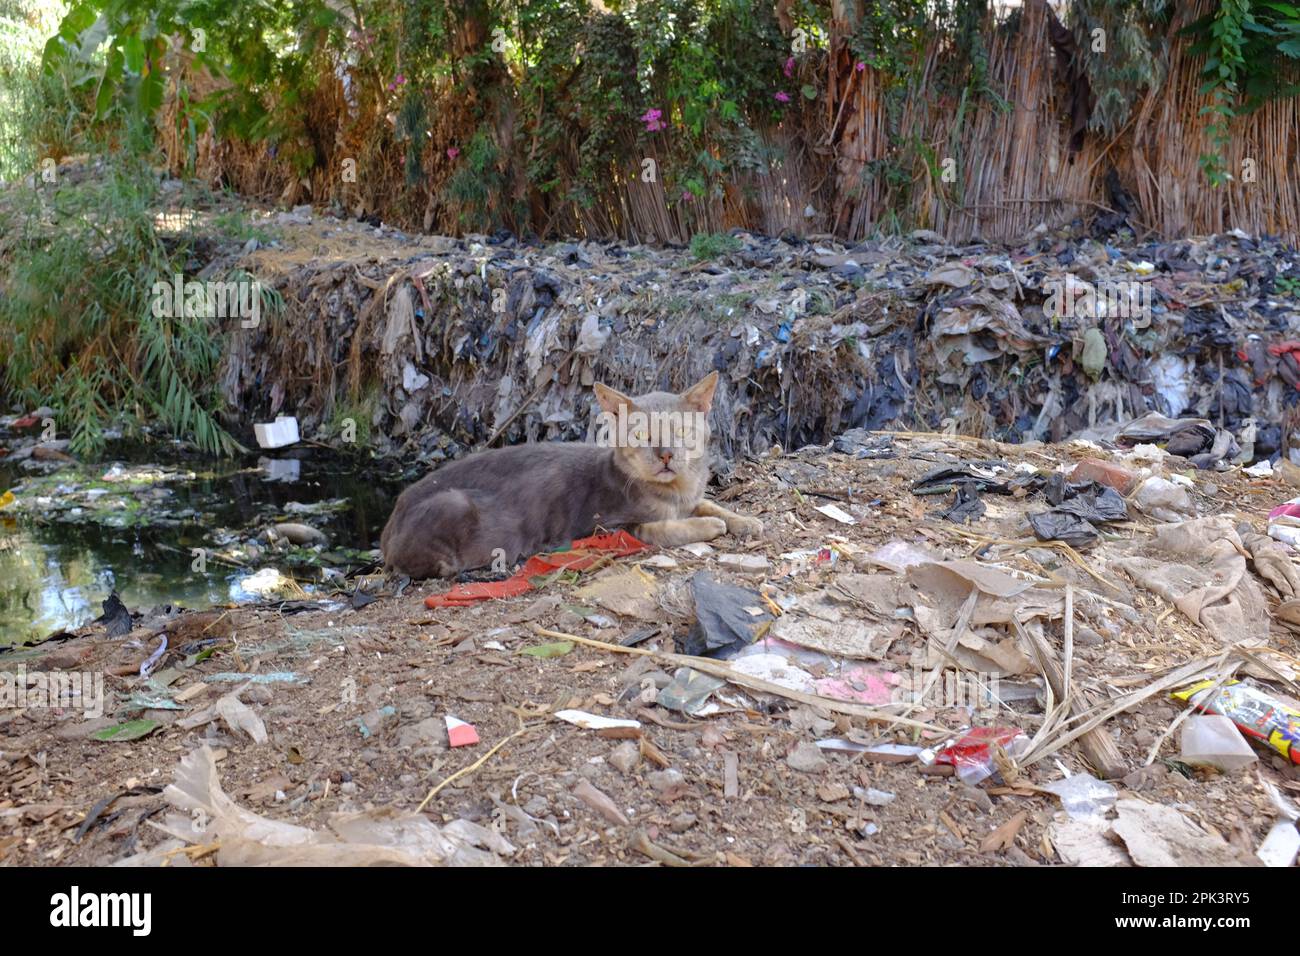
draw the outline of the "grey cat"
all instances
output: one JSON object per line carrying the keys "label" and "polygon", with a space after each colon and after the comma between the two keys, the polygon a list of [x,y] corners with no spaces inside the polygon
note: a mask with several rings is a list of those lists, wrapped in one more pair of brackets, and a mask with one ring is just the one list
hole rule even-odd
{"label": "grey cat", "polygon": [[710,434],[707,418],[719,379],[715,371],[681,395],[656,391],[633,399],[599,383],[594,388],[602,413],[600,434],[596,443],[532,443],[479,452],[444,466],[407,488],[399,497],[380,539],[387,569],[416,578],[456,576],[460,571],[515,561],[601,530],[626,529],[648,544],[667,547],[711,540],[728,532],[742,537],[762,533],[760,521],[733,513],[703,498],[709,478],[708,451]]}

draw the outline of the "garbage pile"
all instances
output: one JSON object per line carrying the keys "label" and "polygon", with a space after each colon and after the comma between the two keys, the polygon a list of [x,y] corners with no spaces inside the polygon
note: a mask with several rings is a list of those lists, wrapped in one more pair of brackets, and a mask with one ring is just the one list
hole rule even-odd
{"label": "garbage pile", "polygon": [[416,237],[302,213],[280,214],[282,239],[245,257],[241,265],[277,287],[288,303],[284,315],[236,336],[221,379],[230,406],[259,414],[296,414],[307,433],[327,439],[340,408],[359,401],[372,416],[377,451],[416,453],[434,459],[489,440],[587,436],[592,425],[590,383],[599,378],[629,393],[680,387],[717,368],[724,376],[716,421],[722,457],[829,441],[849,428],[898,428],[1059,443],[1155,413],[1171,424],[1193,417],[1202,424],[1179,437],[1200,467],[1278,457],[1291,447],[1287,420],[1300,380],[1300,285],[1296,251],[1278,240],[1233,235],[1126,246],[1043,234],[1018,247],[947,245],[933,232],[845,245],[829,239],[775,239],[737,233],[737,250],[700,263],[683,250],[589,243],[527,244],[510,237]]}
{"label": "garbage pile", "polygon": [[[1148,416],[1116,426],[1114,439],[1016,445],[946,434],[845,432],[829,443],[742,461],[717,498],[766,524],[763,537],[656,550],[623,535],[589,540],[481,581],[385,584],[381,577],[358,578],[351,606],[300,600],[156,619],[114,605],[100,621],[31,649],[0,654],[0,669],[42,676],[76,668],[107,674],[99,717],[86,704],[0,716],[7,742],[0,770],[15,806],[0,810],[0,860],[52,844],[73,861],[110,860],[151,865],[362,861],[410,863],[904,864],[1294,865],[1300,848],[1296,802],[1300,787],[1300,583],[1288,471],[1235,465],[1197,468],[1200,446]],[[119,813],[149,815],[150,838],[121,843]],[[41,774],[62,774],[58,801],[33,798]],[[204,833],[184,823],[197,807],[215,823]],[[175,785],[141,790],[159,766]],[[1220,428],[1193,426],[1212,446]]]}

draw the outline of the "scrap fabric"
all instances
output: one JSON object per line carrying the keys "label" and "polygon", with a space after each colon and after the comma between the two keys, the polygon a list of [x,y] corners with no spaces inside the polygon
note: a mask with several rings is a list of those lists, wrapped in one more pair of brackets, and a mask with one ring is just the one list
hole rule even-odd
{"label": "scrap fabric", "polygon": [[428,608],[470,606],[480,601],[520,595],[534,589],[537,578],[565,571],[584,571],[603,559],[629,556],[648,549],[647,545],[626,532],[621,530],[610,534],[597,535],[574,540],[569,549],[535,555],[515,574],[501,581],[460,584],[443,593],[426,598],[425,603]]}

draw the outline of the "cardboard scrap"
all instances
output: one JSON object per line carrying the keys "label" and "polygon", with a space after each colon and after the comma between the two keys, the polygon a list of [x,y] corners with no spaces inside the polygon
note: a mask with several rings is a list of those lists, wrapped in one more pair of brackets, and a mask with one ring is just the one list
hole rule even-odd
{"label": "cardboard scrap", "polygon": [[864,621],[858,609],[850,602],[842,600],[829,591],[822,591],[801,598],[794,608],[771,624],[768,634],[787,642],[837,656],[881,660],[900,631],[891,624],[876,624]]}
{"label": "cardboard scrap", "polygon": [[589,583],[575,590],[572,595],[580,601],[594,603],[618,615],[649,621],[658,621],[661,616],[656,598],[658,587],[653,577],[634,568],[621,568],[602,572]]}
{"label": "cardboard scrap", "polygon": [[1210,834],[1196,826],[1180,811],[1171,807],[1132,798],[1116,801],[1117,818],[1111,829],[1124,843],[1135,864],[1139,866],[1242,866],[1235,850],[1221,837]]}

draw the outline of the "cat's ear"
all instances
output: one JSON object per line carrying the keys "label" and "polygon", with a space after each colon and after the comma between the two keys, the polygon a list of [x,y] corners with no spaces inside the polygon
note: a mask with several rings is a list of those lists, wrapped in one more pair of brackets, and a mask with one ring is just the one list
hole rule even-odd
{"label": "cat's ear", "polygon": [[600,406],[605,413],[615,416],[620,415],[620,409],[625,409],[629,414],[635,407],[632,399],[625,395],[597,381],[594,385],[595,395]]}
{"label": "cat's ear", "polygon": [[715,370],[680,396],[681,404],[700,412],[707,413],[711,408],[718,381],[718,372]]}

